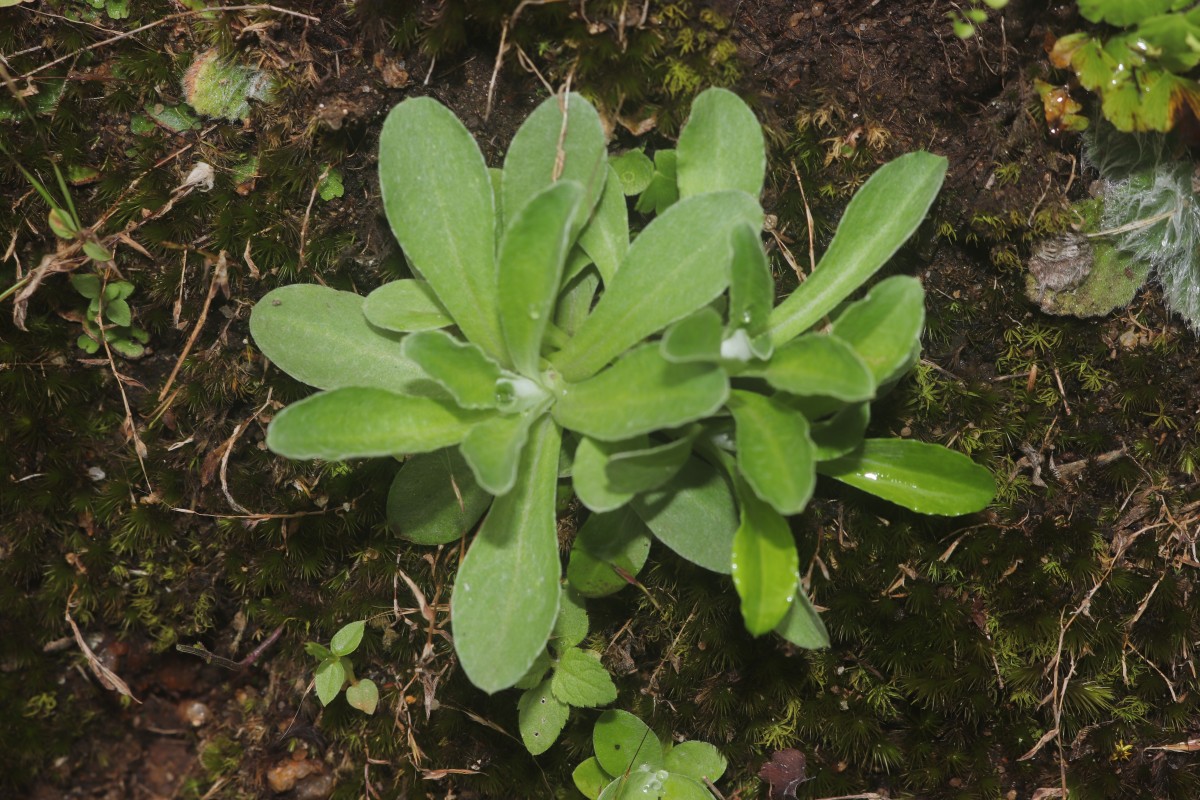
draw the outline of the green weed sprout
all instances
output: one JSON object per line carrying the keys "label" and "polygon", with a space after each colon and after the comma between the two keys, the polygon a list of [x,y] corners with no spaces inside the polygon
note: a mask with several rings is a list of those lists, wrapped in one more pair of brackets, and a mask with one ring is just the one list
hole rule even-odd
{"label": "green weed sprout", "polygon": [[803,512],[821,474],[922,513],[956,515],[983,509],[995,493],[991,475],[962,454],[918,441],[864,438],[872,402],[918,360],[925,294],[917,279],[900,275],[878,282],[861,300],[848,300],[917,229],[942,184],[947,162],[926,152],[908,154],[882,167],[852,198],[836,235],[814,273],[779,305],[761,236],[765,146],[758,119],[734,93],[712,88],[697,96],[672,156],[674,185],[654,202],[659,213],[631,240],[627,203],[596,110],[578,94],[550,97],[531,114],[514,138],[501,168],[489,170],[471,134],[449,110],[431,98],[406,99],[388,114],[380,139],[380,179],[385,212],[415,274],[362,296],[317,285],[287,285],[271,292],[253,308],[250,330],[261,351],[286,373],[323,391],[282,410],[269,425],[267,445],[294,460],[405,456],[388,499],[388,518],[401,536],[423,545],[458,541],[483,520],[459,568],[450,604],[455,648],[468,679],[489,693],[517,685],[543,653],[560,613],[562,576],[555,511],[559,480],[569,478],[593,526],[566,572],[579,594],[596,596],[632,580],[651,538],[710,571],[732,575],[746,627],[754,636],[774,631],[801,647],[826,647],[829,638],[799,580],[799,552],[785,516]]}
{"label": "green weed sprout", "polygon": [[984,5],[993,10],[1000,10],[1007,6],[1009,0],[972,0],[966,9],[950,11],[946,15],[951,21],[955,35],[962,39],[968,39],[975,35],[978,26],[987,21],[988,15],[986,10],[980,6]]}
{"label": "green weed sprout", "polygon": [[127,281],[119,280],[104,284],[99,276],[89,273],[71,275],[71,284],[82,296],[90,301],[82,323],[85,332],[77,339],[77,345],[87,353],[94,354],[100,349],[102,341],[106,341],[112,349],[129,358],[137,358],[144,354],[144,345],[149,339],[148,333],[132,323],[132,315],[128,300],[135,287]]}
{"label": "green weed sprout", "polygon": [[315,676],[316,693],[323,706],[328,706],[344,689],[347,703],[369,715],[374,713],[378,705],[379,695],[377,685],[370,679],[356,679],[351,661],[349,657],[358,647],[364,634],[365,621],[356,621],[346,625],[334,635],[328,648],[316,642],[306,642],[305,651],[319,661]]}
{"label": "green weed sprout", "polygon": [[610,710],[601,715],[593,730],[594,755],[579,765],[573,772],[574,784],[590,800],[712,800],[713,795],[706,786],[720,779],[726,768],[726,760],[712,744],[696,741],[687,741],[677,744],[661,740],[636,716],[620,710]]}

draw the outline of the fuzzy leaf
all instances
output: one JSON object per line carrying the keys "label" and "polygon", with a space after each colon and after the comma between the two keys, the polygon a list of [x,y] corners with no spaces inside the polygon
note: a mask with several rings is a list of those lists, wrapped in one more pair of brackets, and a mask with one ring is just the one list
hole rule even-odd
{"label": "fuzzy leaf", "polygon": [[564,262],[570,245],[570,228],[579,208],[583,192],[582,186],[574,181],[561,181],[549,186],[529,200],[508,223],[499,250],[499,310],[501,326],[512,362],[517,371],[531,378],[538,376],[542,340],[560,287]]}
{"label": "fuzzy leaf", "polygon": [[793,602],[797,584],[799,562],[794,539],[786,520],[768,504],[759,500],[748,487],[737,496],[741,509],[741,523],[734,538],[732,550],[732,578],[741,601],[741,609],[747,630],[756,637],[768,632],[782,620]]}
{"label": "fuzzy leaf", "polygon": [[493,495],[498,496],[505,494],[512,489],[516,481],[521,452],[528,436],[530,426],[536,417],[533,411],[520,414],[510,414],[500,415],[484,421],[473,427],[463,440],[460,449],[480,486]]}
{"label": "fuzzy leaf", "polygon": [[318,666],[315,676],[315,688],[319,699],[323,706],[329,705],[339,694],[345,682],[345,671],[341,658],[335,658],[324,661]]}
{"label": "fuzzy leaf", "polygon": [[[924,290],[917,279],[907,276],[893,276],[882,281],[871,289],[865,298],[849,305],[833,323],[830,334],[851,346],[870,370],[877,384],[882,384],[891,379],[908,364],[914,345],[918,343],[925,319]],[[847,400],[866,399],[842,397]]]}
{"label": "fuzzy leaf", "polygon": [[556,653],[560,654],[578,645],[586,638],[588,630],[588,620],[584,600],[570,585],[562,585],[559,610],[551,636],[551,644]]}
{"label": "fuzzy leaf", "polygon": [[814,445],[814,458],[818,461],[826,461],[841,457],[856,449],[862,441],[870,420],[870,405],[866,403],[856,403],[844,407],[827,420],[812,423],[810,429],[810,437]]}
{"label": "fuzzy leaf", "polygon": [[666,209],[679,200],[679,194],[676,178],[676,153],[674,149],[656,151],[654,158],[654,173],[649,184],[639,196],[635,208],[640,213],[652,213],[661,215]]}
{"label": "fuzzy leaf", "polygon": [[814,333],[801,336],[779,347],[765,365],[749,367],[744,374],[761,376],[772,386],[785,392],[804,397],[829,397],[846,402],[857,402],[873,399],[877,387],[871,370],[851,346],[834,336]]}
{"label": "fuzzy leaf", "polygon": [[716,298],[728,286],[731,227],[744,223],[761,228],[762,212],[755,200],[741,191],[711,193],[682,200],[650,223],[634,241],[617,272],[594,309],[567,345],[551,359],[567,381],[579,381],[592,375],[617,356],[655,332],[684,317]]}
{"label": "fuzzy leaf", "polygon": [[601,767],[609,774],[618,776],[645,764],[653,769],[661,769],[665,764],[661,743],[653,731],[634,715],[620,710],[609,710],[600,715],[593,730],[593,743],[596,757]]}
{"label": "fuzzy leaf", "polygon": [[574,334],[590,312],[600,281],[599,272],[593,267],[586,267],[564,284],[556,306],[555,324],[567,334]]}
{"label": "fuzzy leaf", "polygon": [[708,743],[699,741],[686,741],[675,745],[666,755],[665,761],[667,770],[672,773],[682,775],[699,781],[708,780],[715,783],[724,773],[727,766],[727,761],[717,748]]}
{"label": "fuzzy leaf", "polygon": [[783,514],[797,514],[803,511],[814,490],[816,480],[814,447],[809,435],[809,424],[804,416],[775,399],[744,391],[733,391],[728,404],[735,420],[737,440],[737,464],[740,472],[757,496]]}
{"label": "fuzzy leaf", "polygon": [[607,785],[613,781],[613,777],[603,770],[598,760],[593,756],[578,765],[572,773],[572,779],[577,789],[590,800],[596,800]]}
{"label": "fuzzy leaf", "polygon": [[297,284],[274,289],[254,306],[250,319],[250,330],[256,344],[274,364],[297,380],[320,389],[335,389],[350,386],[374,387],[409,394],[442,393],[415,364],[401,353],[402,336],[372,328],[363,316],[364,299],[358,295],[317,285]]}
{"label": "fuzzy leaf", "polygon": [[802,584],[798,583],[795,593],[795,599],[783,618],[775,628],[775,632],[794,645],[807,649],[818,649],[828,647],[830,642],[824,623],[806,594]]}
{"label": "fuzzy leaf", "polygon": [[451,395],[458,406],[467,409],[489,409],[497,406],[496,383],[501,377],[500,366],[490,358],[476,345],[460,341],[445,331],[431,330],[413,333],[405,337],[402,345],[403,353]]}
{"label": "fuzzy leaf", "polygon": [[378,705],[379,693],[376,685],[371,679],[361,679],[356,683],[347,687],[345,693],[347,702],[353,707],[369,715],[373,715]]}
{"label": "fuzzy leaf", "polygon": [[359,620],[348,624],[343,627],[333,636],[330,646],[331,652],[337,656],[347,656],[354,652],[360,644],[365,628],[365,621]]}
{"label": "fuzzy leaf", "polygon": [[939,445],[901,439],[866,439],[859,449],[839,459],[819,463],[818,472],[919,513],[954,516],[976,512],[986,507],[995,494],[995,484],[990,472],[964,455]]}
{"label": "fuzzy leaf", "polygon": [[607,464],[610,458],[617,453],[645,449],[648,440],[644,436],[612,442],[599,441],[585,436],[581,438],[575,451],[572,475],[573,488],[582,503],[593,512],[606,512],[621,508],[634,496],[634,491],[617,491],[611,486],[607,472]]}
{"label": "fuzzy leaf", "polygon": [[897,158],[877,170],[855,194],[844,212],[835,235],[812,275],[772,311],[769,322],[772,341],[778,346],[804,332],[832,310],[880,269],[918,228],[941,187],[948,164],[945,158],[924,152],[913,152]]}
{"label": "fuzzy leaf", "polygon": [[387,517],[390,527],[408,541],[428,545],[444,544],[461,538],[476,524],[492,501],[492,496],[479,486],[458,448],[449,448],[433,452],[411,456],[402,465],[391,485],[387,500]]}
{"label": "fuzzy leaf", "polygon": [[414,279],[404,279],[386,283],[370,293],[363,304],[362,312],[369,323],[384,330],[398,332],[407,332],[439,329],[453,324],[453,320],[427,282]]}
{"label": "fuzzy leaf", "polygon": [[519,725],[522,740],[531,755],[538,755],[549,749],[557,739],[567,721],[570,709],[566,703],[557,699],[551,689],[551,680],[544,680],[537,687],[525,691],[518,701]]}
{"label": "fuzzy leaf", "polygon": [[506,357],[497,309],[497,286],[495,260],[496,217],[489,173],[475,140],[450,110],[431,98],[409,98],[394,107],[385,121],[380,137],[379,175],[386,217],[410,264],[428,283],[468,339],[483,348],[488,355],[503,362]]}
{"label": "fuzzy leaf", "polygon": [[627,207],[620,180],[614,169],[610,165],[604,190],[591,219],[580,233],[579,244],[596,265],[606,285],[611,281],[629,248],[630,242]]}
{"label": "fuzzy leaf", "polygon": [[609,160],[610,166],[616,171],[623,193],[628,196],[640,194],[649,186],[654,174],[654,165],[642,150],[634,149],[618,155],[611,156]]}
{"label": "fuzzy leaf", "polygon": [[604,467],[610,489],[619,493],[637,494],[657,488],[677,474],[691,454],[693,436],[685,436],[670,442],[638,450],[627,450],[615,453],[611,456]]}
{"label": "fuzzy leaf", "polygon": [[522,457],[517,484],[509,493],[497,499],[461,564],[451,600],[451,614],[457,654],[468,678],[478,687],[491,694],[518,682],[543,650],[558,614],[560,570],[555,509],[560,433],[545,416],[535,424]]}
{"label": "fuzzy leaf", "polygon": [[573,647],[563,652],[551,679],[552,690],[555,697],[561,701],[577,707],[596,707],[612,703],[617,698],[617,690],[608,672],[601,663],[599,657],[592,653]]}
{"label": "fuzzy leaf", "polygon": [[514,688],[523,689],[532,689],[538,686],[542,681],[551,666],[551,659],[547,650],[543,649],[527,672],[514,686]]}
{"label": "fuzzy leaf", "polygon": [[600,440],[615,441],[665,428],[677,427],[715,412],[725,402],[729,388],[726,373],[715,364],[673,364],[663,358],[656,343],[651,343],[634,350],[598,375],[563,388],[551,411],[556,421],[562,426]]}
{"label": "fuzzy leaf", "polygon": [[407,396],[381,389],[349,387],[320,393],[288,406],[275,417],[268,428],[267,445],[272,451],[292,459],[320,459],[335,461],[356,458],[428,452],[459,443],[471,428],[488,416],[483,412],[463,410],[451,404],[424,397]]}
{"label": "fuzzy leaf", "polygon": [[677,475],[658,490],[639,496],[632,501],[632,507],[658,539],[683,558],[708,570],[729,575],[733,537],[739,525],[737,512],[731,489],[723,475],[706,462],[692,457]]}
{"label": "fuzzy leaf", "polygon": [[700,93],[693,102],[689,118],[680,133],[676,150],[679,193],[681,198],[704,193],[726,190],[742,190],[757,199],[762,190],[766,166],[765,145],[761,127],[753,112],[737,95],[725,89],[711,88]]}
{"label": "fuzzy leaf", "polygon": [[768,259],[757,230],[748,225],[734,227],[732,234],[732,253],[728,318],[730,328],[745,328],[751,336],[756,336],[766,331],[769,317],[774,303],[774,281]]}
{"label": "fuzzy leaf", "polygon": [[660,342],[661,353],[666,360],[675,363],[703,362],[716,364],[721,358],[722,337],[724,325],[720,314],[710,306],[706,306],[689,316],[671,325],[664,334]]}
{"label": "fuzzy leaf", "polygon": [[583,597],[602,597],[616,592],[629,584],[619,570],[631,577],[636,576],[645,564],[651,545],[651,533],[631,508],[626,507],[613,512],[591,514],[576,534],[567,569],[568,583]]}

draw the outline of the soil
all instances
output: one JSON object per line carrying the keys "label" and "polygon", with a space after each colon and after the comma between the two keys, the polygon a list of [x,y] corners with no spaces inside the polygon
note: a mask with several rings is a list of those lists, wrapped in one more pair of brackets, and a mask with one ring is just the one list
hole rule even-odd
{"label": "soil", "polygon": [[[231,241],[209,241],[215,225],[205,220],[155,240],[154,253],[190,234],[197,242],[191,276],[132,268],[156,331],[147,358],[119,363],[140,427],[148,427],[157,394],[192,338],[170,322],[175,291],[184,296],[184,325],[196,321],[203,298],[216,296],[178,382],[186,391],[153,434],[151,471],[171,497],[147,496],[121,425],[122,397],[107,365],[57,347],[40,369],[92,375],[70,403],[102,409],[109,423],[86,457],[136,487],[135,513],[161,517],[198,555],[177,552],[168,535],[152,539],[178,574],[149,581],[146,592],[180,592],[181,602],[159,597],[135,610],[128,582],[76,612],[96,658],[128,682],[134,702],[102,687],[62,623],[62,604],[33,622],[0,623],[28,652],[5,651],[0,670],[11,675],[36,664],[53,672],[38,692],[58,696],[60,711],[40,712],[13,696],[8,703],[42,726],[46,750],[13,760],[14,798],[281,797],[550,797],[588,749],[583,724],[545,773],[506,738],[515,727],[511,698],[486,700],[464,688],[445,649],[432,664],[372,652],[370,671],[389,686],[391,726],[384,746],[347,709],[322,711],[309,695],[303,642],[337,629],[301,622],[331,603],[361,561],[374,591],[372,614],[392,602],[391,553],[349,529],[378,529],[378,490],[368,497],[315,470],[275,466],[261,445],[269,407],[262,363],[247,344],[247,310],[271,286],[329,272],[338,285],[365,291],[398,268],[374,180],[377,131],[387,110],[405,96],[431,95],[455,110],[496,165],[518,125],[545,94],[540,81],[508,56],[487,111],[498,42],[494,30],[469,29],[466,42],[438,58],[395,47],[388,25],[317,1],[304,9],[319,21],[279,18],[257,27],[241,19],[225,35],[290,78],[279,107],[258,109],[244,127],[224,126],[209,139],[190,131],[169,140],[225,165],[234,153],[302,142],[307,165],[280,209],[247,218]],[[1053,138],[1046,132],[1032,80],[1047,73],[1043,40],[1074,28],[1073,6],[1017,0],[965,42],[952,35],[948,2],[725,0],[702,5],[726,17],[743,74],[737,87],[771,130],[772,176],[763,206],[780,220],[777,259],[808,269],[809,236],[818,256],[833,226],[806,227],[803,207],[830,221],[874,166],[914,149],[946,155],[951,167],[931,220],[891,269],[921,276],[929,296],[929,334],[921,376],[876,413],[873,431],[955,444],[993,462],[1012,482],[997,509],[963,525],[932,525],[930,564],[946,563],[973,526],[995,531],[995,563],[977,570],[997,587],[1007,566],[1069,557],[1036,547],[1042,535],[1077,542],[1104,519],[1099,546],[1110,571],[1149,525],[1167,530],[1130,570],[1121,613],[1131,618],[1158,571],[1188,569],[1197,484],[1181,459],[1195,444],[1196,341],[1148,289],[1124,313],[1095,323],[1045,317],[1023,295],[1023,261],[1033,247],[1038,213],[1062,229],[1087,182],[1076,138]],[[1190,735],[1167,729],[1121,761],[1090,737],[1086,721],[1049,746],[1017,724],[1012,704],[981,723],[973,716],[945,737],[994,771],[962,778],[951,771],[936,789],[916,790],[908,765],[884,761],[850,764],[798,723],[788,742],[813,753],[807,768],[821,780],[773,797],[1053,797],[1061,763],[1096,764],[1116,776],[1112,798],[1181,784],[1188,756],[1144,748]],[[674,693],[655,685],[660,669],[681,674],[673,643],[644,633],[607,651],[606,662],[645,703],[669,708],[728,691],[734,704],[751,704],[753,666],[746,663]],[[922,573],[976,641],[991,641],[1001,618],[1019,628],[1020,598],[1002,611],[971,577],[953,586]],[[15,502],[20,480],[50,470],[54,457],[36,448],[18,451],[14,433],[0,562],[36,527],[62,528]],[[749,742],[729,721],[708,727],[731,748],[730,799],[768,796],[755,774],[776,748],[758,726]],[[33,595],[47,586],[110,580],[65,541],[40,563],[24,564],[10,579]],[[317,566],[264,592],[226,577],[226,569],[260,570],[270,552],[297,559],[341,536],[343,563]],[[859,557],[833,491],[820,497],[804,529],[846,548],[812,560],[819,573]],[[216,653],[239,659],[286,621],[287,634],[249,666],[232,671],[175,651],[158,627],[175,623]],[[13,37],[34,47],[43,38],[92,39],[86,25],[42,17],[34,5],[0,12],[26,29]],[[121,160],[139,146],[124,110],[106,112],[93,163]],[[828,669],[895,674],[888,662],[843,630]],[[30,304],[30,314],[67,342],[69,294],[52,286]],[[879,565],[889,575],[871,596],[899,602],[919,580],[908,560]],[[144,35],[147,48],[193,49],[204,36],[181,21]],[[346,186],[342,199],[312,202],[314,172],[335,155]],[[1067,617],[1102,571],[1081,569],[1074,591],[1046,597]],[[14,250],[28,267],[50,240],[37,219]],[[1185,654],[1159,652],[1153,665],[1189,691]],[[343,500],[355,513],[312,535],[297,514],[335,512]],[[230,512],[234,497],[251,509],[280,508],[272,492],[293,498],[282,519]],[[81,503],[74,535],[116,536]],[[1151,605],[1150,617],[1190,609],[1190,577],[1172,587],[1173,610]],[[616,643],[630,599],[597,612]],[[5,368],[30,335],[4,321]],[[219,250],[229,251],[231,285],[210,291]],[[279,230],[278,247],[299,247],[309,262],[282,266],[271,244]],[[906,529],[921,525],[870,504],[862,514]],[[409,566],[428,579],[453,555],[439,552]],[[745,652],[766,660],[792,656],[773,646],[746,641]],[[31,202],[14,172],[3,183],[11,205]],[[620,143],[670,144],[660,131],[637,140],[614,124]],[[836,702],[858,703],[861,692],[832,681]],[[903,725],[919,729],[917,713],[884,724],[883,739]],[[302,397],[303,389],[281,380],[275,402]],[[423,632],[396,623],[386,635],[423,641]],[[225,369],[221,392],[202,388],[208,373]],[[648,581],[694,580],[685,567]],[[1029,692],[1047,692],[1044,674],[1029,677]],[[157,190],[163,200],[179,176],[170,173]],[[1016,165],[1016,180],[997,179],[1003,165]],[[208,551],[193,543],[206,536],[223,544]],[[1018,765],[1015,741],[1035,754]],[[228,541],[241,541],[250,553],[226,552]],[[237,193],[255,200],[253,179]],[[1088,368],[1110,376],[1090,384]],[[782,267],[781,292],[794,282]],[[397,604],[411,602],[401,584]]]}

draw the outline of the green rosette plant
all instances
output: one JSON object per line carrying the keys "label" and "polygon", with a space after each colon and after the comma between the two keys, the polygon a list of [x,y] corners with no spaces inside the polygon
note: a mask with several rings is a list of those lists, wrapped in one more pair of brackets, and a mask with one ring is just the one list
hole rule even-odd
{"label": "green rosette plant", "polygon": [[278,367],[321,392],[281,410],[268,428],[267,445],[288,458],[338,460],[361,457],[404,456],[388,500],[388,518],[402,537],[423,545],[457,541],[481,523],[460,565],[450,604],[455,648],[468,678],[489,693],[541,675],[562,595],[555,494],[566,478],[589,511],[567,569],[572,588],[585,597],[606,594],[629,582],[645,560],[652,537],[699,566],[732,576],[747,627],[756,636],[773,630],[801,647],[824,647],[829,639],[799,580],[799,556],[786,517],[804,511],[819,473],[925,514],[964,514],[984,508],[995,492],[990,474],[959,453],[916,441],[864,439],[871,401],[899,379],[918,357],[924,314],[922,286],[913,277],[888,277],[859,300],[846,302],[916,230],[940,188],[947,162],[929,153],[911,153],[884,166],[857,192],[816,271],[779,305],[761,235],[765,148],[759,121],[735,94],[714,88],[698,95],[673,155],[673,192],[658,186],[655,217],[632,238],[621,180],[608,161],[603,127],[594,108],[578,94],[550,97],[520,127],[500,168],[489,170],[472,136],[451,111],[429,97],[404,100],[389,113],[380,140],[380,185],[387,218],[417,278],[390,282],[365,297],[316,285],[287,285],[268,294],[253,310],[250,329],[259,347]]}

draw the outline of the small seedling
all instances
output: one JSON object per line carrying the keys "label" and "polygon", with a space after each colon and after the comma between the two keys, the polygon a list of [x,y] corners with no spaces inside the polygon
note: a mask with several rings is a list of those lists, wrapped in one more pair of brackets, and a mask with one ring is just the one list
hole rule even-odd
{"label": "small seedling", "polygon": [[572,774],[577,789],[591,800],[712,800],[713,796],[708,787],[720,778],[727,766],[725,759],[714,745],[697,741],[687,741],[677,744],[661,740],[639,718],[625,711],[610,710],[600,716],[593,731],[594,756],[581,763]]}
{"label": "small seedling", "polygon": [[147,331],[132,324],[132,313],[127,299],[135,289],[132,283],[121,280],[104,283],[99,276],[89,273],[71,275],[71,282],[76,291],[90,301],[83,322],[84,333],[77,339],[77,345],[87,353],[94,354],[101,348],[101,343],[106,341],[112,349],[129,358],[137,358],[144,354],[144,345],[149,339]]}
{"label": "small seedling", "polygon": [[306,642],[305,651],[319,661],[315,676],[315,687],[318,698],[323,706],[328,706],[345,688],[345,697],[349,704],[369,715],[375,713],[379,698],[378,688],[371,679],[357,679],[349,656],[357,649],[362,639],[366,621],[356,621],[346,625],[334,635],[328,648],[316,642]]}

